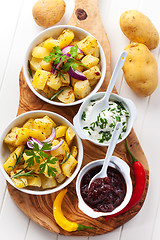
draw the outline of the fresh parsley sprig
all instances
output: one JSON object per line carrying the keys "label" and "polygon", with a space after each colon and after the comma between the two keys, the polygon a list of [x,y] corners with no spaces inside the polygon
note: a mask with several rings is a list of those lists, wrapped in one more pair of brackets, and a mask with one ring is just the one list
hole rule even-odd
{"label": "fresh parsley sprig", "polygon": [[39,146],[35,141],[32,145],[33,149],[29,150],[26,150],[25,152],[27,156],[29,156],[31,157],[27,159],[26,164],[27,162],[27,167],[33,166],[35,163],[39,163],[40,165],[39,164],[40,173],[44,173],[46,171],[45,169],[47,168],[47,172],[48,176],[56,177],[55,176],[55,172],[57,172],[57,170],[49,164],[55,164],[58,159],[57,158],[53,158],[50,154],[49,156],[46,152],[43,151],[50,150],[51,150],[52,146],[52,143],[44,142],[42,148],[39,148]]}
{"label": "fresh parsley sprig", "polygon": [[47,168],[47,173],[50,178],[50,176],[54,177],[56,176],[56,172],[57,172],[56,168],[53,167],[49,164],[54,164],[56,163],[58,159],[53,157],[52,157],[50,154],[42,164],[41,162],[39,169],[40,167],[40,173],[44,173],[46,170]]}
{"label": "fresh parsley sprig", "polygon": [[54,65],[56,65],[60,62],[58,61],[62,61],[63,65],[62,63],[61,70],[62,70],[66,72],[72,67],[74,71],[77,69],[79,65],[80,65],[88,69],[88,67],[84,65],[78,57],[78,47],[77,45],[70,47],[70,56],[63,54],[59,46],[54,47],[52,51],[51,51],[49,56],[45,56],[43,60],[47,62],[51,62],[53,60]]}
{"label": "fresh parsley sprig", "polygon": [[40,159],[42,158],[43,160],[47,158],[48,156],[48,154],[43,151],[47,150],[51,150],[52,144],[50,143],[46,143],[48,142],[43,143],[43,145],[41,149],[40,149],[38,144],[35,142],[32,144],[30,141],[30,145],[31,144],[33,148],[34,149],[28,150],[25,151],[25,152],[28,157],[29,155],[29,157],[26,162],[28,167],[30,167],[34,165],[36,163],[40,163]]}

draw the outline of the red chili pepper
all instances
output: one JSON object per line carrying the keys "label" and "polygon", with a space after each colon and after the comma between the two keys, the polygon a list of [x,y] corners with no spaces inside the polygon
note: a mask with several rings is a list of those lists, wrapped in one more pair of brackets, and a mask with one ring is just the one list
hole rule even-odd
{"label": "red chili pepper", "polygon": [[119,215],[127,211],[133,207],[138,203],[142,196],[144,192],[146,183],[146,174],[144,169],[141,163],[133,156],[128,147],[126,139],[125,138],[125,142],[127,150],[132,158],[132,165],[135,176],[135,185],[131,198],[129,202],[124,209],[123,209],[119,212],[106,217],[105,223],[106,222],[109,220],[109,219]]}

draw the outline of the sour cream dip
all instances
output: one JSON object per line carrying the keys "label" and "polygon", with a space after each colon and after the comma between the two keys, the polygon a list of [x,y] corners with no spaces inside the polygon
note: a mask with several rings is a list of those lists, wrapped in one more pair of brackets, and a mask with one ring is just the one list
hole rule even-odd
{"label": "sour cream dip", "polygon": [[92,122],[90,121],[91,113],[93,106],[99,101],[97,100],[91,100],[90,102],[83,112],[81,117],[81,121],[82,127],[86,136],[91,139],[99,143],[103,143],[106,144],[110,142],[114,129],[117,123],[120,122],[122,123],[122,130],[119,138],[121,139],[127,129],[128,120],[129,116],[129,113],[124,107],[121,103],[109,101],[109,105],[108,109],[105,109],[100,112],[96,117],[96,121]]}

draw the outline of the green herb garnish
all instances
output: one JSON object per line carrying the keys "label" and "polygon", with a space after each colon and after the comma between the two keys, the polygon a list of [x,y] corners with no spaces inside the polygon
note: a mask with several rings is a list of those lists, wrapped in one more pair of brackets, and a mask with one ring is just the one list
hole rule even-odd
{"label": "green herb garnish", "polygon": [[86,119],[86,113],[87,112],[83,111],[81,118],[84,122]]}
{"label": "green herb garnish", "polygon": [[67,152],[65,150],[65,157],[64,161],[59,164],[64,164],[66,162],[68,162],[66,161],[70,158],[71,154],[71,151],[67,156]]}
{"label": "green herb garnish", "polygon": [[19,178],[23,176],[34,177],[38,177],[35,175],[30,173],[33,173],[33,170],[31,170],[27,172],[21,173],[27,168],[23,169],[11,177],[12,178]]}
{"label": "green herb garnish", "polygon": [[101,139],[98,139],[99,143],[103,143],[105,141],[109,141],[111,139],[112,135],[110,132],[111,131],[105,131],[107,132],[101,131],[98,133],[102,135]]}
{"label": "green herb garnish", "polygon": [[87,69],[89,68],[83,64],[79,58],[78,60],[76,59],[78,56],[78,52],[77,54],[78,46],[76,45],[72,47],[70,49],[70,55],[72,56],[68,56],[64,54],[63,54],[59,46],[54,47],[52,51],[51,51],[49,56],[45,56],[43,60],[47,62],[49,62],[53,59],[55,60],[53,61],[54,65],[57,65],[61,60],[62,64],[61,69],[58,70],[60,71],[62,70],[66,72],[71,68],[69,67],[72,67],[74,71],[78,68],[79,64]]}
{"label": "green herb garnish", "polygon": [[31,77],[33,77],[31,68],[29,59],[28,62],[28,71]]}
{"label": "green herb garnish", "polygon": [[65,88],[63,88],[60,90],[51,97],[50,100],[52,100],[58,96],[59,94],[63,92]]}
{"label": "green herb garnish", "polygon": [[58,159],[49,155],[44,162],[45,163],[41,163],[39,169],[40,167],[40,173],[44,173],[47,167],[47,173],[50,178],[50,176],[55,177],[56,175],[56,173],[54,173],[58,171],[53,167],[49,164],[55,164]]}
{"label": "green herb garnish", "polygon": [[23,159],[21,162],[22,156],[23,158],[23,154],[25,151],[25,146],[22,152],[23,153],[18,154],[20,155],[18,157],[16,153],[15,152],[16,158],[16,162],[13,169],[15,169],[15,167],[19,164],[23,163],[24,161]]}
{"label": "green herb garnish", "polygon": [[16,162],[13,168],[13,166],[8,166],[8,168],[12,168],[12,170],[14,170],[16,166],[24,162],[24,160],[21,161],[21,160],[23,156],[24,150],[25,152],[25,146],[22,152],[23,153],[18,154],[20,155],[18,157],[16,153],[15,154],[16,158]]}
{"label": "green herb garnish", "polygon": [[121,117],[117,115],[116,118],[117,121],[120,122],[121,122]]}
{"label": "green herb garnish", "polygon": [[82,128],[85,130],[89,130],[89,128],[90,127],[86,126]]}
{"label": "green herb garnish", "polygon": [[48,142],[43,143],[43,145],[41,149],[40,149],[38,144],[35,141],[33,145],[30,141],[30,144],[32,144],[33,149],[29,150],[26,150],[25,152],[27,156],[30,156],[30,158],[28,158],[26,162],[28,167],[32,166],[36,163],[40,163],[40,160],[41,158],[45,160],[46,159],[49,157],[47,153],[43,152],[46,150],[51,150],[52,144],[53,143],[46,143]]}

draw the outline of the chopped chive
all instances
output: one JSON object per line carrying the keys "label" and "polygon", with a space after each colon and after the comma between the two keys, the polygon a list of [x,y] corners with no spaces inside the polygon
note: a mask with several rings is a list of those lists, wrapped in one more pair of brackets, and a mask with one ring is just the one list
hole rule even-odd
{"label": "chopped chive", "polygon": [[58,96],[59,94],[63,92],[65,88],[63,88],[60,90],[51,97],[50,100],[52,100]]}
{"label": "chopped chive", "polygon": [[86,119],[86,113],[87,112],[83,111],[81,118],[84,122]]}
{"label": "chopped chive", "polygon": [[84,127],[83,128],[83,129],[88,130],[90,129],[88,128],[90,127],[86,126]]}

